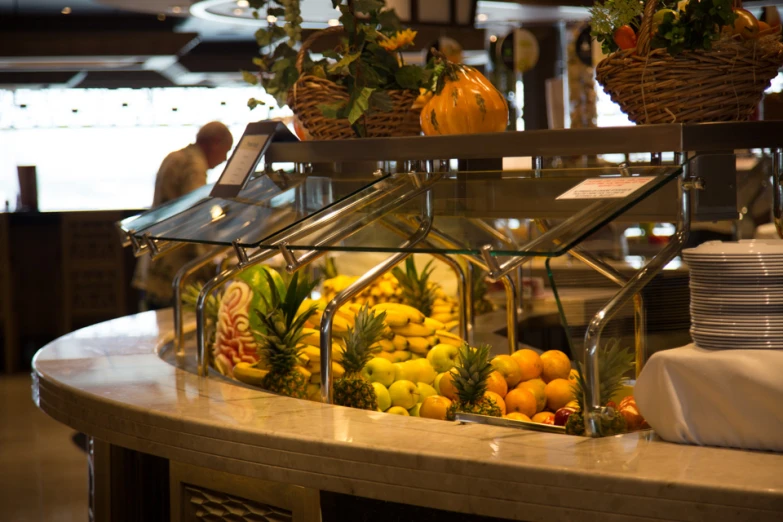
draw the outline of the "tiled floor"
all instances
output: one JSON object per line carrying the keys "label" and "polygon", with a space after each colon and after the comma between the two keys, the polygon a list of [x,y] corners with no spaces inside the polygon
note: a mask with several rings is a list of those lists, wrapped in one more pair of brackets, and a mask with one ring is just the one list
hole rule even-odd
{"label": "tiled floor", "polygon": [[73,430],[55,421],[39,410],[31,400],[31,376],[22,374],[12,376],[0,375],[0,522],[47,522],[88,521],[88,495],[87,462],[85,454],[71,441]]}

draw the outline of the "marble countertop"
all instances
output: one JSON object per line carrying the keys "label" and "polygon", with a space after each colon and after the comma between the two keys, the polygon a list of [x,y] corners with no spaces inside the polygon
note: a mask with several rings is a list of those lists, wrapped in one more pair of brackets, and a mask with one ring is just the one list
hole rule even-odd
{"label": "marble countertop", "polygon": [[670,444],[656,439],[649,431],[598,440],[480,425],[468,425],[343,408],[274,395],[214,378],[204,379],[159,358],[159,350],[171,332],[171,311],[144,313],[103,323],[66,335],[43,348],[35,357],[33,395],[40,408],[58,421],[108,442],[174,460],[242,475],[379,499],[490,516],[527,521],[576,520],[609,522],[652,520],[730,520],[783,521],[783,455],[778,454]]}

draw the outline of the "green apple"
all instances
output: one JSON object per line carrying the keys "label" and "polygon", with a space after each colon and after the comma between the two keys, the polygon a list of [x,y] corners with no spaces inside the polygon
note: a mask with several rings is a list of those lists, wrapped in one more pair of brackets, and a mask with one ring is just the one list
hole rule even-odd
{"label": "green apple", "polygon": [[389,392],[393,406],[400,406],[407,410],[411,408],[419,402],[419,390],[414,382],[407,380],[401,380],[393,383],[389,388]]}
{"label": "green apple", "polygon": [[388,389],[384,385],[379,382],[373,382],[372,385],[374,389],[377,401],[378,407],[382,412],[390,408],[391,404],[391,398]]}
{"label": "green apple", "polygon": [[402,380],[403,379],[404,371],[404,364],[406,363],[400,362],[395,362],[393,364],[395,372],[394,377],[394,381]]}
{"label": "green apple", "polygon": [[396,406],[387,410],[386,413],[397,415],[406,416],[410,416],[410,414],[406,408],[400,406]]}
{"label": "green apple", "polygon": [[422,403],[426,398],[430,396],[437,395],[436,389],[432,386],[426,383],[422,382],[418,382],[417,387],[419,391],[419,403]]}
{"label": "green apple", "polygon": [[409,410],[408,411],[410,415],[410,416],[414,416],[418,417],[420,416],[419,412],[422,405],[421,403],[417,403],[414,407]]}
{"label": "green apple", "polygon": [[448,371],[457,364],[458,359],[459,349],[455,346],[444,344],[438,344],[430,350],[427,355],[427,359],[436,372],[441,373]]}
{"label": "green apple", "polygon": [[430,385],[433,383],[437,373],[427,359],[423,358],[409,363],[417,368],[418,372],[416,376],[418,378],[414,382],[422,382]]}
{"label": "green apple", "polygon": [[387,387],[394,382],[395,373],[393,364],[384,358],[376,357],[371,359],[362,370],[361,374],[367,381],[373,383],[378,382]]}
{"label": "green apple", "polygon": [[437,375],[435,379],[433,384],[433,388],[437,391],[441,388],[439,388],[440,381],[442,378],[446,373],[447,372],[442,372]]}
{"label": "green apple", "polygon": [[401,380],[405,380],[413,382],[418,382],[418,364],[413,361],[404,361],[406,362],[396,363],[398,370],[396,377],[397,381]]}

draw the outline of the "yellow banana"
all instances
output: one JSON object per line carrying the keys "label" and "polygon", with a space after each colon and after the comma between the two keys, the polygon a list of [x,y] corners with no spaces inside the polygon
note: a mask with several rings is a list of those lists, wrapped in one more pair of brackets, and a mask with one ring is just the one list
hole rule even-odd
{"label": "yellow banana", "polygon": [[459,320],[454,320],[444,324],[444,330],[452,330],[458,327],[459,325]]}
{"label": "yellow banana", "polygon": [[460,342],[464,342],[462,338],[459,336],[451,332],[447,331],[444,329],[445,330],[440,330],[436,331],[436,333],[441,341],[444,339],[450,339],[455,340]]}
{"label": "yellow banana", "polygon": [[303,374],[306,380],[309,380],[312,376],[312,372],[310,371],[306,368],[302,366],[295,366],[295,370],[298,371]]}
{"label": "yellow banana", "polygon": [[399,335],[395,335],[391,341],[396,351],[397,350],[404,350],[408,349],[409,345],[408,340],[406,337]]}
{"label": "yellow banana", "polygon": [[421,355],[426,355],[430,348],[430,343],[426,338],[422,337],[409,337],[408,340],[409,346],[409,350],[413,353]]}
{"label": "yellow banana", "polygon": [[319,384],[320,386],[321,380],[321,374],[319,373],[313,373],[309,381],[312,384]]}
{"label": "yellow banana", "polygon": [[448,332],[440,331],[437,333],[439,341],[439,344],[446,344],[458,347],[464,346],[465,341],[459,337]]}
{"label": "yellow banana", "polygon": [[453,305],[448,300],[438,297],[439,298],[435,298],[433,302],[433,306],[449,306]]}
{"label": "yellow banana", "polygon": [[439,336],[435,335],[431,335],[426,338],[430,345],[432,347],[440,343],[439,338]]}
{"label": "yellow banana", "polygon": [[383,351],[376,354],[376,357],[379,357],[390,361],[391,362],[397,362],[397,360],[393,354],[397,352],[387,352]]}
{"label": "yellow banana", "polygon": [[432,310],[432,315],[439,314],[450,314],[456,312],[456,307],[449,305],[433,305]]}
{"label": "yellow banana", "polygon": [[[386,312],[385,319],[384,318],[385,323],[391,327],[400,327],[410,324],[410,318],[406,315],[401,314],[394,311],[388,310],[381,310]],[[372,309],[375,310],[375,308]]]}
{"label": "yellow banana", "polygon": [[351,312],[342,308],[337,310],[335,314],[335,318],[339,317],[346,321],[350,328],[355,328],[355,315]]}
{"label": "yellow banana", "polygon": [[427,317],[429,318],[425,318],[423,324],[437,331],[443,329],[444,325],[442,322],[433,318]]}
{"label": "yellow banana", "polygon": [[394,338],[395,336],[394,332],[391,329],[388,325],[384,325],[384,328],[381,333],[382,337],[383,337],[390,340]]}
{"label": "yellow banana", "polygon": [[[448,322],[452,321],[456,318],[456,314],[433,314],[432,319],[433,319],[439,322],[443,325]],[[439,328],[437,329],[441,329],[443,328]]]}
{"label": "yellow banana", "polygon": [[381,339],[374,344],[371,348],[377,347],[381,349],[382,351],[387,352],[392,352],[396,350],[395,346],[392,342],[387,339]]}
{"label": "yellow banana", "polygon": [[269,372],[265,370],[260,370],[250,365],[250,363],[244,362],[238,362],[233,369],[233,375],[236,380],[244,383],[258,386],[262,384],[263,379]]}
{"label": "yellow banana", "polygon": [[387,302],[378,304],[373,307],[374,310],[382,311],[393,312],[407,316],[409,318],[411,323],[421,324],[425,321],[425,315],[418,310],[410,306],[398,303],[393,303]]}
{"label": "yellow banana", "polygon": [[320,331],[316,329],[308,328],[303,328],[302,333],[303,331],[304,336],[300,339],[300,343],[313,346],[320,346]]}
{"label": "yellow banana", "polygon": [[311,383],[306,386],[306,395],[307,399],[313,401],[317,402],[321,402],[320,391],[320,385]]}
{"label": "yellow banana", "polygon": [[412,355],[412,352],[405,350],[407,351],[396,351],[391,354],[392,358],[392,362],[404,362],[410,359]]}
{"label": "yellow banana", "polygon": [[416,324],[410,324],[400,327],[396,327],[392,326],[392,330],[397,334],[407,337],[426,337],[434,334],[436,331],[432,328],[424,325]]}

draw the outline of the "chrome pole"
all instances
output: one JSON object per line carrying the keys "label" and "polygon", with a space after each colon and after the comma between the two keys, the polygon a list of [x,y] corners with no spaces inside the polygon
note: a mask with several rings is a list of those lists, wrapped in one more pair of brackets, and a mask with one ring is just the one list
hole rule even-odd
{"label": "chrome pole", "polygon": [[783,239],[783,148],[775,148],[772,154],[772,172],[773,194],[773,210],[774,222],[779,236]]}
{"label": "chrome pole", "polygon": [[[379,277],[407,258],[412,252],[398,252],[374,267],[334,297],[327,305],[322,315],[320,329],[320,338],[321,358],[320,362],[321,374],[321,398],[324,403],[331,404],[333,399],[332,394],[332,359],[331,355],[332,335],[332,324],[335,313],[343,304],[363,290]],[[425,214],[417,231],[398,248],[402,249],[408,249],[425,239],[432,226],[433,200],[432,191],[428,190],[426,194],[425,209]]]}
{"label": "chrome pole", "polygon": [[472,302],[472,293],[467,283],[467,278],[464,269],[458,261],[445,254],[433,254],[433,257],[448,265],[453,271],[457,279],[458,293],[458,298],[460,303],[459,314],[459,326],[460,336],[467,341],[468,337],[469,315],[467,303]]}
{"label": "chrome pole", "polygon": [[466,263],[466,275],[467,279],[466,286],[466,296],[465,300],[462,304],[465,309],[467,325],[466,329],[467,337],[463,338],[472,346],[474,345],[475,337],[475,296],[473,295],[474,283],[474,278],[476,277],[474,264],[468,259]]}
{"label": "chrome pole", "polygon": [[514,283],[513,279],[509,274],[500,278],[504,286],[506,295],[506,307],[508,338],[508,342],[509,354],[513,354],[518,349],[517,334],[518,323],[517,304],[517,289]]}
{"label": "chrome pole", "polygon": [[608,321],[654,277],[675,257],[686,242],[690,231],[690,197],[688,185],[688,169],[684,168],[683,173],[678,181],[678,205],[677,228],[669,243],[644,267],[636,273],[594,317],[588,326],[585,336],[585,353],[584,364],[585,378],[590,384],[591,395],[586,398],[585,426],[587,434],[592,437],[601,437],[600,418],[605,412],[600,400],[598,353],[601,334]]}
{"label": "chrome pole", "polygon": [[174,298],[174,306],[173,310],[174,316],[174,339],[177,356],[184,355],[183,309],[182,304],[182,295],[187,278],[200,269],[205,266],[216,256],[229,249],[229,247],[218,247],[212,249],[182,266],[175,276],[172,283]]}

